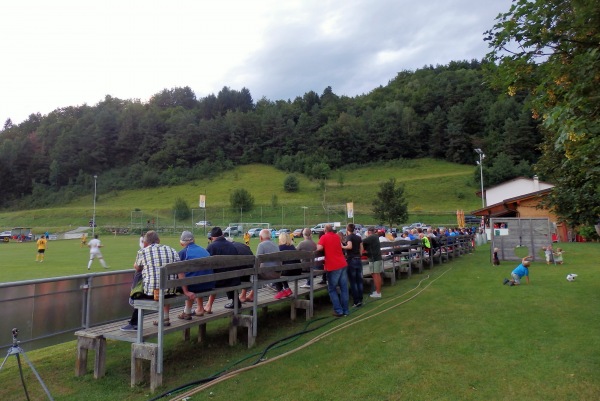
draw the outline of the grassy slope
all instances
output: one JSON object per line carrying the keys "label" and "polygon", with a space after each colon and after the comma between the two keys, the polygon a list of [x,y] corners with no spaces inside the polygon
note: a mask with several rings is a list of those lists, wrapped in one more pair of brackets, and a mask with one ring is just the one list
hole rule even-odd
{"label": "grassy slope", "polygon": [[[302,206],[310,206],[312,214],[322,209],[323,194],[318,189],[318,183],[299,175],[300,191],[296,193],[285,193],[282,189],[286,173],[267,165],[246,165],[224,173],[215,179],[194,181],[184,185],[138,190],[131,190],[99,194],[96,205],[98,220],[102,224],[127,225],[130,221],[130,213],[137,208],[151,215],[156,214],[166,221],[172,221],[171,210],[178,196],[186,200],[191,207],[197,207],[199,194],[207,194],[207,207],[229,209],[229,193],[236,188],[247,188],[255,199],[256,206],[271,207],[273,194],[277,196],[279,207],[287,207],[285,225],[302,225]],[[390,178],[396,178],[397,182],[405,184],[409,210],[414,216],[422,212],[451,212],[457,209],[472,210],[478,207],[479,199],[475,194],[477,190],[472,181],[474,166],[460,165],[432,159],[419,159],[344,171],[344,185],[338,183],[338,172],[332,173],[332,178],[327,181],[326,202],[332,204],[343,204],[354,200],[356,216],[369,221],[371,203],[381,183]],[[0,228],[7,229],[17,226],[30,226],[42,230],[58,231],[87,224],[92,215],[92,192],[90,196],[82,197],[68,204],[46,209],[0,213]],[[312,223],[324,217],[309,216]],[[280,214],[272,223],[279,224],[281,220]],[[102,184],[100,175],[98,186],[101,192]],[[257,220],[258,211],[255,210],[253,218]]]}
{"label": "grassy slope", "polygon": [[[331,319],[331,306],[326,296],[319,298],[314,326],[331,321],[328,325],[266,355],[266,363],[193,396],[189,400],[275,399],[282,400],[450,400],[595,401],[600,393],[600,380],[597,374],[600,364],[600,322],[597,311],[600,306],[597,285],[600,275],[596,261],[600,245],[596,243],[562,243],[565,252],[565,266],[547,266],[543,263],[533,263],[531,270],[531,284],[511,288],[500,284],[516,263],[504,262],[497,268],[489,264],[489,246],[425,273],[383,288],[383,300],[371,301],[345,319]],[[261,319],[261,328],[256,348],[248,351],[243,344],[228,348],[226,327],[209,324],[207,344],[184,343],[178,334],[168,336],[163,391],[213,374],[255,352],[259,352],[276,339],[305,329],[305,321],[289,322],[289,310],[269,309],[269,319]],[[76,379],[73,373],[76,351],[74,342],[27,353],[57,400],[145,400],[150,398],[146,386],[129,388],[130,344],[108,341],[107,377],[95,381],[91,374]],[[12,357],[0,374],[0,399],[18,399],[22,392],[15,361]],[[282,359],[276,360],[277,354],[294,349],[333,328],[342,329]],[[44,399],[35,378],[25,365],[26,382],[33,399]],[[577,281],[571,283],[564,279],[567,273],[579,273]],[[256,359],[256,355],[240,365],[245,366]],[[408,302],[421,288],[426,290]]]}

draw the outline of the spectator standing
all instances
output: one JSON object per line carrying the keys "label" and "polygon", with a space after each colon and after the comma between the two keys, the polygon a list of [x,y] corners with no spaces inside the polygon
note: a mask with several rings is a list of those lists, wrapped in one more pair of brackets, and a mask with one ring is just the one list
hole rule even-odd
{"label": "spectator standing", "polygon": [[90,270],[94,258],[97,258],[103,267],[107,269],[108,267],[106,263],[100,250],[103,246],[98,238],[98,234],[95,234],[93,239],[89,241],[88,246],[90,249],[90,256],[88,264],[87,269]]}
{"label": "spectator standing", "polygon": [[361,258],[363,247],[361,237],[355,234],[355,225],[351,223],[348,224],[346,229],[348,234],[346,237],[346,245],[341,246],[346,252],[346,257],[348,268],[348,276],[350,284],[350,288],[354,303],[352,307],[358,307],[362,306],[363,298],[363,270]]}
{"label": "spectator standing", "polygon": [[42,262],[44,261],[45,251],[47,247],[47,241],[45,235],[42,235],[37,241],[36,243],[37,247],[36,262]]}
{"label": "spectator standing", "polygon": [[[180,319],[187,320],[191,320],[193,316],[203,316],[205,312],[203,306],[203,297],[196,296],[196,293],[207,291],[215,287],[215,282],[208,282],[206,283],[201,283],[188,286],[182,286],[182,290],[187,299],[186,299],[183,312],[177,316]],[[196,244],[193,234],[189,231],[183,231],[180,237],[180,245],[185,247],[177,253],[182,261],[207,257],[210,255],[206,249]],[[212,269],[206,269],[206,270],[183,273],[179,273],[179,278],[192,277],[214,273]],[[194,300],[198,303],[196,309],[192,311]]]}
{"label": "spectator standing", "polygon": [[382,297],[381,293],[382,281],[381,273],[383,273],[383,262],[381,252],[381,247],[379,237],[374,227],[368,227],[367,236],[363,241],[363,247],[368,257],[370,270],[376,290],[369,296],[373,298],[380,298]]}
{"label": "spectator standing", "polygon": [[[333,315],[337,317],[346,316],[350,313],[348,306],[349,300],[347,276],[347,262],[343,254],[342,245],[331,224],[326,224],[324,234],[319,240],[317,247],[317,251],[323,251],[325,255],[324,266],[327,277],[328,290],[334,309]],[[340,291],[339,295],[336,289],[339,285]]]}
{"label": "spectator standing", "polygon": [[[312,231],[308,228],[303,228],[302,234],[304,239],[297,245],[297,250],[313,252],[317,250],[317,245],[312,238]],[[300,286],[303,288],[310,288],[310,283],[311,285],[310,279],[307,279],[306,283]]]}
{"label": "spectator standing", "polygon": [[[160,239],[158,233],[150,229],[144,236],[144,248],[138,250],[134,264],[134,269],[142,274],[143,286],[143,293],[140,299],[154,299],[154,292],[159,289],[160,281],[160,268],[167,264],[175,262],[180,260],[178,252],[170,246],[160,244]],[[121,328],[122,331],[136,331],[138,324],[138,310],[134,309],[132,316],[127,325]],[[170,321],[169,317],[170,305],[165,305],[163,309],[164,322],[164,326],[170,326]],[[176,289],[167,289],[165,296],[170,298],[176,294]],[[158,321],[154,321],[153,324],[158,326]]]}

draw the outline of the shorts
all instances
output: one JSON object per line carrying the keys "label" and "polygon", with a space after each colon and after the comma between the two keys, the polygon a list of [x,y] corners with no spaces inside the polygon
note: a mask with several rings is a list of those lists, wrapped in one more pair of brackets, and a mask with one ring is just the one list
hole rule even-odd
{"label": "shorts", "polygon": [[37,252],[41,254],[44,254],[45,253],[45,249],[38,249],[38,251]]}
{"label": "shorts", "polygon": [[381,260],[377,260],[379,261],[369,262],[370,271],[372,274],[375,273],[383,273],[383,261]]}
{"label": "shorts", "polygon": [[92,259],[97,258],[102,259],[103,257],[101,253],[102,252],[93,252],[95,253],[90,253],[90,260],[94,260]]}
{"label": "shorts", "polygon": [[520,280],[521,276],[520,278],[516,273],[511,273],[511,277],[512,277],[515,284],[520,284]]}

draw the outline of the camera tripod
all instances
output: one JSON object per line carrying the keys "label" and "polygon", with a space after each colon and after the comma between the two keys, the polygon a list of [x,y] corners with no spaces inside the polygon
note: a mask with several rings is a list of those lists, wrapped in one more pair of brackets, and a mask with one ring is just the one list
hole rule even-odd
{"label": "camera tripod", "polygon": [[26,385],[24,380],[22,367],[20,357],[21,354],[30,367],[34,373],[45,392],[50,400],[53,401],[51,394],[31,362],[26,355],[24,350],[19,346],[19,341],[17,340],[18,332],[18,328],[12,328],[12,337],[13,341],[12,345],[9,349],[7,354],[4,360],[0,366],[1,371],[10,355],[14,355],[16,357],[19,369],[20,376],[22,384],[27,400],[30,400]]}

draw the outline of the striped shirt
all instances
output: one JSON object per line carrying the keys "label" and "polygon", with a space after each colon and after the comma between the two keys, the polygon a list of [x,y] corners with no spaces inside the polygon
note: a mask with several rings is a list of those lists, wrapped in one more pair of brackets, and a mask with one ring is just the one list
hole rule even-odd
{"label": "striped shirt", "polygon": [[[173,262],[179,261],[180,259],[177,251],[170,246],[158,244],[152,244],[139,250],[135,261],[136,265],[142,267],[143,287],[144,294],[151,296],[153,295],[153,290],[160,287],[160,267]],[[175,289],[169,289],[166,294],[171,294],[175,293]]]}

